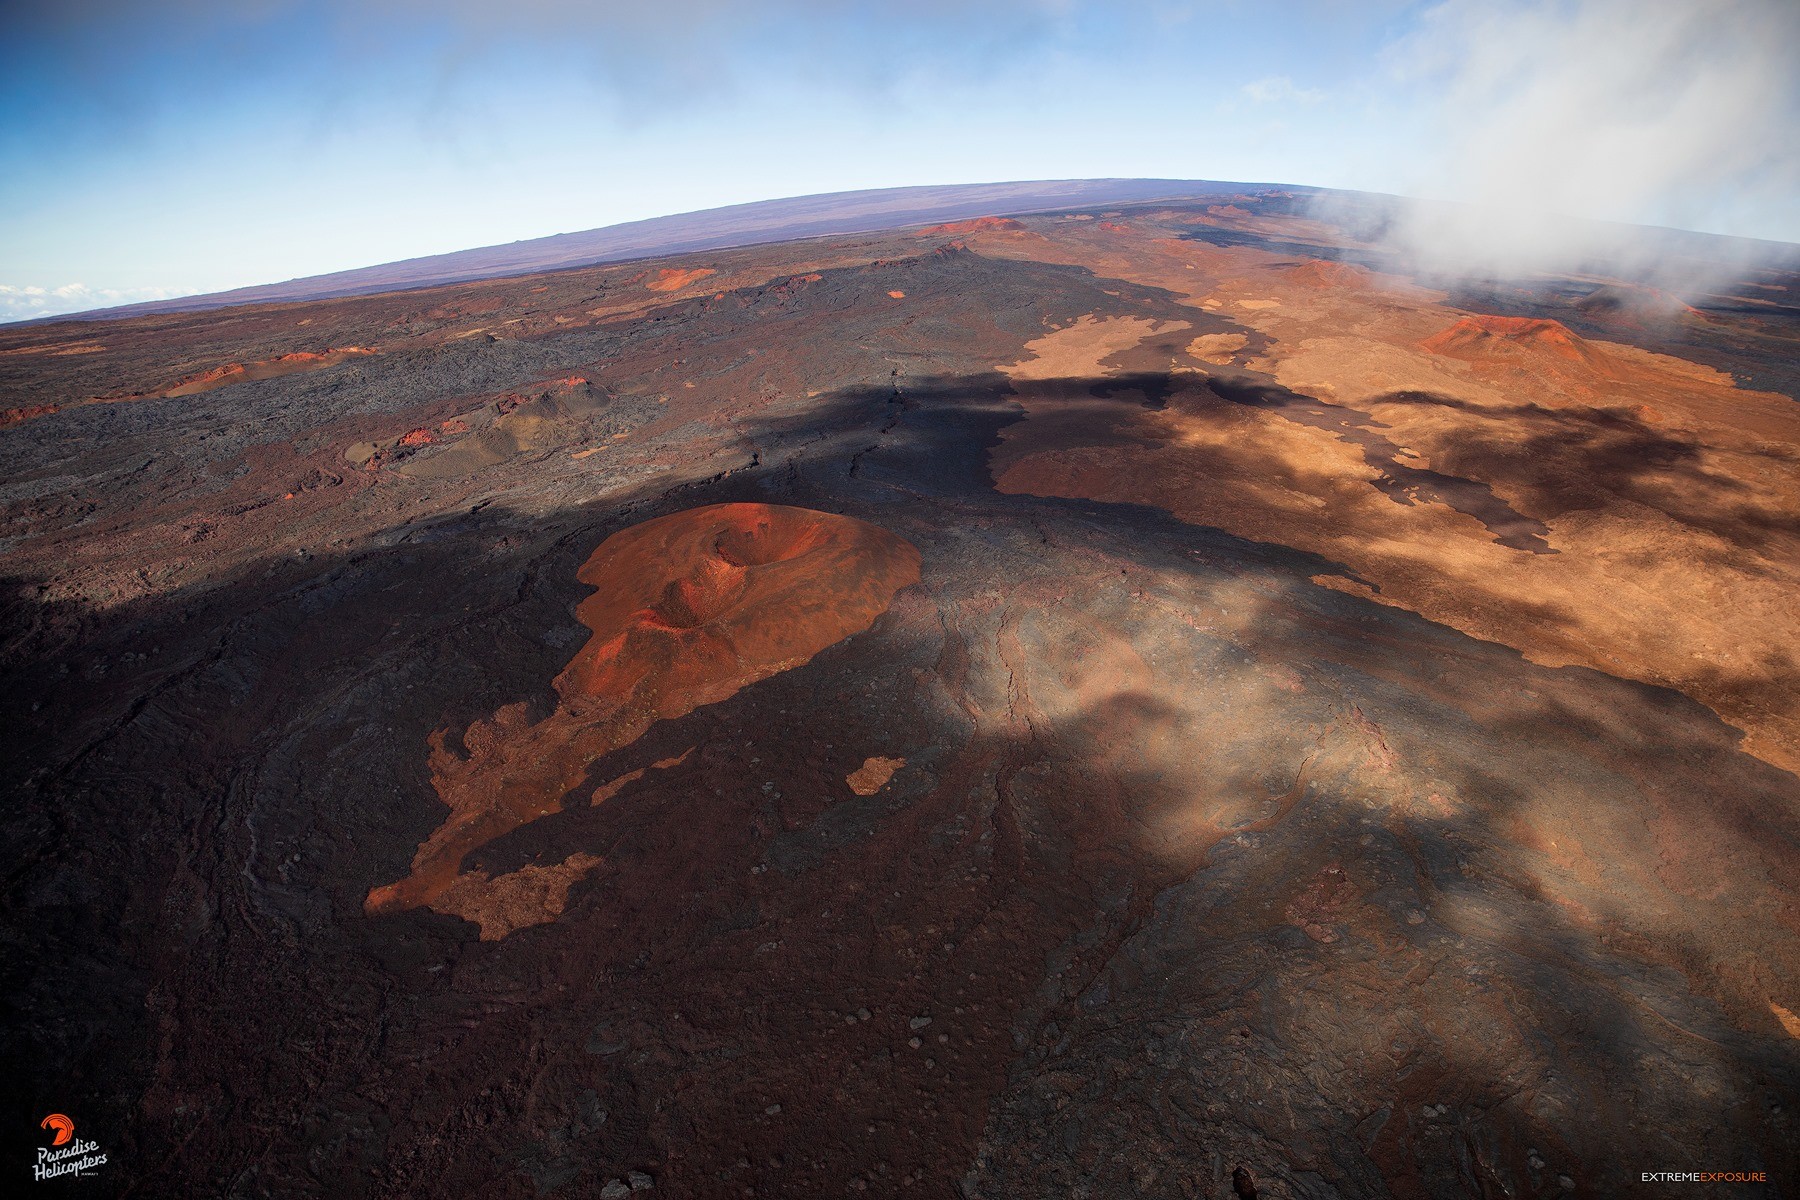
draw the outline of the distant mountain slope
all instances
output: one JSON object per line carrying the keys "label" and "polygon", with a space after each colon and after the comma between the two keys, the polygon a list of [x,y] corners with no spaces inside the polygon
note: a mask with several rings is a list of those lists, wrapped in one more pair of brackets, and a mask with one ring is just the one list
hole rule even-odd
{"label": "distant mountain slope", "polygon": [[628,259],[827,235],[871,231],[990,215],[1022,214],[1078,206],[1183,198],[1268,189],[1271,185],[1188,180],[1102,179],[907,187],[832,193],[756,202],[630,222],[595,229],[418,258],[270,284],[100,310],[110,318],[157,312],[194,311],[246,303],[299,301],[364,294]]}

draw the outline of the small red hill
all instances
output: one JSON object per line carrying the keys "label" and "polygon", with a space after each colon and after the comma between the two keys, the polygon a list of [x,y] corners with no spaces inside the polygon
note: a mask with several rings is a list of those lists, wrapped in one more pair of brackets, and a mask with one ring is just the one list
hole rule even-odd
{"label": "small red hill", "polygon": [[1535,352],[1590,365],[1598,365],[1603,359],[1588,343],[1559,322],[1549,319],[1470,314],[1420,343],[1423,348],[1434,353],[1470,359],[1489,358]]}
{"label": "small red hill", "polygon": [[1369,285],[1370,273],[1364,269],[1351,264],[1327,260],[1314,259],[1285,271],[1287,281],[1303,286],[1317,288],[1365,288]]}
{"label": "small red hill", "polygon": [[956,236],[990,231],[1023,230],[1023,224],[1013,219],[993,216],[985,216],[932,226],[918,230],[915,236]]}

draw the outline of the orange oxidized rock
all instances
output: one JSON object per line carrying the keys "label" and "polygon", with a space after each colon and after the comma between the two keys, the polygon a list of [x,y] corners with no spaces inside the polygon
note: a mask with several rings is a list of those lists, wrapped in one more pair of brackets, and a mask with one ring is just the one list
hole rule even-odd
{"label": "orange oxidized rock", "polygon": [[1587,343],[1556,320],[1482,315],[1471,315],[1463,318],[1423,342],[1422,347],[1436,353],[1464,357],[1478,357],[1520,349],[1538,349],[1572,361],[1588,361],[1597,357]]}
{"label": "orange oxidized rock", "polygon": [[918,230],[916,236],[960,235],[989,231],[1012,230],[1020,230],[1025,227],[1019,222],[1010,218],[990,216],[976,218],[940,224]]}
{"label": "orange oxidized rock", "polygon": [[697,268],[688,270],[668,269],[660,269],[654,278],[649,280],[645,285],[649,290],[661,292],[676,291],[703,278],[716,274],[715,270],[708,268]]}
{"label": "orange oxidized rock", "polygon": [[50,415],[60,410],[56,404],[36,404],[0,410],[0,426],[15,424],[36,417]]}
{"label": "orange oxidized rock", "polygon": [[445,823],[419,848],[409,877],[371,891],[365,905],[372,914],[431,904],[456,884],[454,905],[445,909],[481,921],[480,879],[460,875],[462,859],[472,850],[560,807],[564,795],[581,785],[591,762],[637,739],[650,725],[725,699],[751,683],[803,664],[823,649],[867,628],[886,610],[897,591],[919,580],[919,554],[910,543],[874,525],[849,517],[791,507],[736,502],[664,516],[613,535],[596,550],[577,575],[596,590],[576,611],[593,635],[553,683],[561,703],[545,721],[529,725],[522,705],[510,706],[465,731],[466,759],[445,748],[443,731],[433,737],[433,784],[450,810]]}
{"label": "orange oxidized rock", "polygon": [[267,379],[337,365],[351,358],[376,354],[377,350],[357,346],[333,347],[322,353],[299,351],[281,354],[269,359],[248,363],[229,363],[183,379],[159,394],[170,398],[196,395],[233,383]]}

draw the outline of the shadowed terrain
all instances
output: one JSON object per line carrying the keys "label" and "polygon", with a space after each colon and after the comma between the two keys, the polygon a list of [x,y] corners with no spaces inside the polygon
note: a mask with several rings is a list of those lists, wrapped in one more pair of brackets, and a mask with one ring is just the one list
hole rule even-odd
{"label": "shadowed terrain", "polygon": [[[1800,323],[1722,301],[1608,335],[1611,307],[1569,300],[1633,281],[1509,283],[1508,304],[1481,308],[1373,259],[1275,194],[1251,192],[734,249],[395,293],[0,330],[5,585],[5,1063],[9,1130],[64,1111],[103,1144],[130,1194],[579,1197],[646,1183],[661,1196],[1467,1197],[1655,1194],[1644,1170],[1768,1171],[1767,1195],[1795,1190],[1800,1104],[1800,412],[1780,384]],[[227,368],[363,349],[295,372]]]}

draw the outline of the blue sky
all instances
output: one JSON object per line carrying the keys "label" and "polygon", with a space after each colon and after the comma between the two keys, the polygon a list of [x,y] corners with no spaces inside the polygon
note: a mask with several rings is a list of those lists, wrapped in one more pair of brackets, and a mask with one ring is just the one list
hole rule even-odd
{"label": "blue sky", "polygon": [[1008,179],[1151,176],[1291,182],[1493,202],[1800,242],[1800,100],[1789,59],[1800,25],[1787,0],[1263,0],[1028,0],[883,2],[672,0],[624,5],[553,0],[0,0],[0,320],[245,285],[748,200],[850,188]]}

